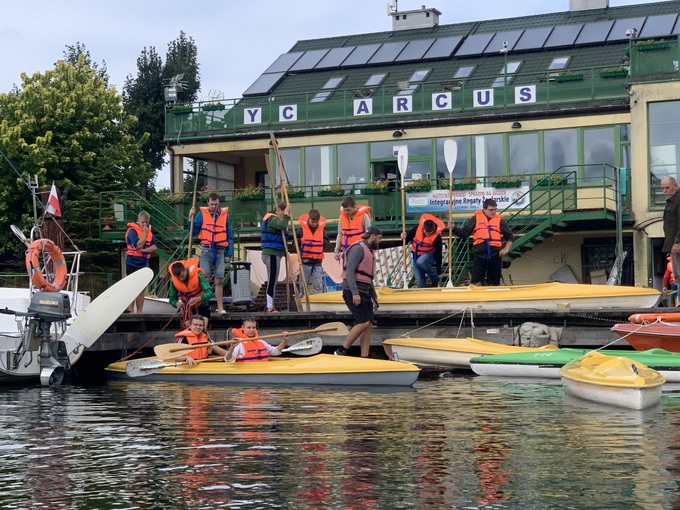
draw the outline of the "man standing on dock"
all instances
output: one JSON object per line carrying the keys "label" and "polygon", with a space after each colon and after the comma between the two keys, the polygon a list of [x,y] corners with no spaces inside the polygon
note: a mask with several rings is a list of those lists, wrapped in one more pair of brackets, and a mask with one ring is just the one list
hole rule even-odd
{"label": "man standing on dock", "polygon": [[670,256],[673,273],[676,282],[680,281],[680,193],[678,193],[679,186],[676,179],[670,175],[661,180],[662,190],[666,197],[666,204],[663,215],[664,242],[662,251]]}
{"label": "man standing on dock", "polygon": [[453,228],[453,232],[457,237],[466,238],[473,235],[473,244],[474,260],[471,278],[471,285],[481,285],[486,283],[490,286],[500,286],[502,262],[503,256],[508,253],[514,240],[514,236],[501,215],[497,214],[497,202],[491,198],[483,201],[483,209],[478,211],[460,228]]}
{"label": "man standing on dock", "polygon": [[[136,223],[127,223],[128,228],[125,237],[127,249],[126,260],[126,275],[129,275],[141,269],[149,266],[151,254],[155,252],[157,248],[156,239],[151,230],[149,213],[145,211],[140,211]],[[134,313],[136,307],[136,313],[143,314],[144,296],[143,290],[130,305],[128,309],[129,313]]]}

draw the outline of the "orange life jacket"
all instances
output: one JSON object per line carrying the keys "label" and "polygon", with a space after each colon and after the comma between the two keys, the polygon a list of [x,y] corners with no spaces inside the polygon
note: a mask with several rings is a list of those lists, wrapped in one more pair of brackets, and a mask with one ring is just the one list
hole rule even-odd
{"label": "orange life jacket", "polygon": [[[373,252],[364,241],[356,243],[363,248],[364,254],[363,260],[358,266],[356,272],[356,281],[372,284],[373,280],[373,276],[375,271],[375,260]],[[343,259],[343,264],[342,279],[346,279],[347,269],[347,258],[346,255]]]}
{"label": "orange life jacket", "polygon": [[[240,362],[245,361],[253,362],[262,361],[268,361],[268,353],[267,348],[264,342],[260,340],[249,340],[242,343],[244,351],[244,356],[236,360]],[[235,338],[246,339],[251,338],[246,335],[242,328],[232,328],[232,334]],[[257,329],[255,332],[255,337],[259,336]]]}
{"label": "orange life jacket", "polygon": [[[433,253],[435,250],[434,243],[436,239],[444,229],[445,225],[440,219],[430,214],[426,213],[421,216],[417,230],[413,241],[411,247],[412,252],[417,256],[418,256],[428,253]],[[431,220],[435,222],[436,226],[436,229],[434,233],[428,236],[424,236],[424,230],[423,226],[426,220]]]}
{"label": "orange life jacket", "polygon": [[202,225],[198,237],[202,245],[209,246],[228,247],[227,229],[228,207],[221,208],[218,216],[215,221],[212,215],[209,211],[209,207],[199,207],[202,214]]}
{"label": "orange life jacket", "polygon": [[183,302],[187,302],[194,297],[199,297],[204,294],[198,275],[199,272],[204,273],[202,269],[200,269],[198,259],[193,258],[191,259],[179,261],[188,269],[188,279],[186,283],[182,281],[173,274],[171,273],[172,282],[179,295]]}
{"label": "orange life jacket", "polygon": [[[189,329],[188,329],[176,334],[177,342],[180,343],[180,338],[186,338],[187,343],[190,345],[207,343],[209,340],[207,335],[204,331],[197,336]],[[199,347],[186,354],[194,359],[204,359],[208,357],[209,353],[209,349],[209,346]]]}
{"label": "orange life jacket", "polygon": [[324,256],[324,227],[326,223],[326,220],[322,215],[319,219],[318,226],[314,232],[312,232],[308,224],[308,214],[304,214],[299,217],[299,221],[302,231],[302,236],[300,246],[301,258],[307,258],[323,260]]}
{"label": "orange life jacket", "polygon": [[[139,224],[135,223],[127,223],[128,229],[125,236],[127,247],[127,255],[131,256],[144,258],[148,259],[151,257],[151,253],[146,253],[140,252],[137,248],[136,244],[131,244],[129,240],[128,236],[131,230],[134,230],[137,234],[138,238],[141,239],[143,230]],[[148,248],[152,243],[153,237],[151,227],[149,227],[146,236],[143,248]]]}
{"label": "orange life jacket", "polygon": [[475,212],[476,223],[473,235],[473,246],[488,241],[488,245],[492,247],[501,247],[502,243],[502,236],[500,228],[500,224],[502,219],[501,215],[497,214],[489,220],[482,210],[479,210]]}
{"label": "orange life jacket", "polygon": [[671,284],[675,284],[676,282],[672,266],[671,257],[667,257],[667,266],[666,273],[668,276],[668,283]]}
{"label": "orange life jacket", "polygon": [[350,219],[341,208],[339,218],[339,224],[341,231],[341,251],[347,251],[348,248],[355,243],[361,241],[364,233],[363,220],[364,216],[370,213],[371,208],[368,206],[356,206],[356,212],[351,220]]}

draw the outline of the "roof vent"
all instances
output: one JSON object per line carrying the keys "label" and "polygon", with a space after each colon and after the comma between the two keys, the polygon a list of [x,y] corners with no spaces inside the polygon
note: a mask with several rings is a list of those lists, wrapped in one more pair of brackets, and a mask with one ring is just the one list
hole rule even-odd
{"label": "roof vent", "polygon": [[571,12],[578,11],[582,11],[596,9],[605,9],[609,7],[609,0],[569,0],[569,9]]}
{"label": "roof vent", "polygon": [[390,4],[387,4],[388,11],[388,15],[392,16],[393,20],[392,27],[393,31],[418,29],[435,27],[439,25],[439,17],[442,13],[434,8],[427,8],[423,4],[420,10],[403,11],[399,11]]}

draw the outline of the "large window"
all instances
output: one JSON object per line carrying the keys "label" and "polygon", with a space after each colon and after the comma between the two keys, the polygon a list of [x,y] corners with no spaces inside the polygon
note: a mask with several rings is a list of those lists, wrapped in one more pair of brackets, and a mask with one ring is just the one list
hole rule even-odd
{"label": "large window", "polygon": [[330,184],[334,182],[334,169],[333,146],[313,146],[305,148],[305,186]]}
{"label": "large window", "polygon": [[538,133],[528,133],[524,134],[514,134],[509,136],[509,148],[510,154],[509,175],[533,174],[539,172],[538,158],[539,156]]}
{"label": "large window", "polygon": [[679,165],[680,159],[680,101],[650,103],[648,112],[649,118],[649,154],[650,188],[652,195],[652,204],[658,206],[663,206],[665,202],[665,197],[659,193],[661,180],[668,175],[680,179]]}
{"label": "large window", "polygon": [[[301,153],[299,149],[284,149],[280,151],[281,157],[285,171],[287,183],[293,185],[300,185],[301,180],[300,175],[301,162],[300,153]],[[275,181],[280,184],[280,176],[278,163],[277,161],[276,170],[277,173]]]}
{"label": "large window", "polygon": [[[467,176],[468,159],[467,146],[467,137],[455,137],[453,138],[457,143],[457,156],[453,171],[453,178],[459,178]],[[448,178],[449,174],[444,155],[444,143],[447,138],[445,138],[436,140],[436,174],[438,178]]]}
{"label": "large window", "polygon": [[478,177],[503,175],[503,135],[499,134],[494,135],[481,135],[472,137],[472,174]]}
{"label": "large window", "polygon": [[351,184],[365,181],[367,173],[367,144],[363,143],[358,143],[354,144],[345,144],[337,146],[337,156],[338,168],[337,175],[342,184]]}
{"label": "large window", "polygon": [[606,128],[583,129],[584,165],[583,183],[605,184],[614,180],[615,152],[614,127],[604,127]]}
{"label": "large window", "polygon": [[[567,167],[578,164],[577,137],[577,129],[561,129],[557,130],[549,130],[544,132],[544,173],[552,173],[561,167]],[[576,166],[570,169],[566,168],[565,171],[576,170]]]}

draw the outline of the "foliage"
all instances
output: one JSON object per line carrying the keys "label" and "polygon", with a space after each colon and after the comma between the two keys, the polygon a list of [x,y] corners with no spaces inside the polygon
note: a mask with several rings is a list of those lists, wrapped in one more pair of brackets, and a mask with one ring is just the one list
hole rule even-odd
{"label": "foliage", "polygon": [[431,183],[429,178],[423,178],[419,179],[413,179],[404,186],[405,191],[414,191],[429,190],[431,187]]}
{"label": "foliage", "polygon": [[181,30],[178,39],[168,43],[165,66],[163,70],[163,78],[168,80],[177,75],[183,74],[182,81],[186,82],[186,86],[183,90],[178,92],[178,96],[177,101],[181,103],[191,103],[195,101],[197,97],[197,93],[200,88],[200,78],[199,65],[197,62],[197,55],[198,51],[195,42],[192,37],[189,37]]}
{"label": "foliage", "polygon": [[320,192],[325,192],[333,194],[341,195],[344,194],[344,189],[342,185],[340,184],[333,184],[329,185],[324,185],[319,187],[318,190]]}
{"label": "foliage", "polygon": [[264,195],[264,187],[260,186],[254,186],[250,185],[243,188],[237,189],[235,190],[234,195],[235,198],[240,199],[256,198]]}
{"label": "foliage", "polygon": [[384,180],[378,180],[372,181],[372,180],[366,183],[364,187],[366,189],[370,189],[382,191],[386,190],[388,187],[388,181],[383,179]]}
{"label": "foliage", "polygon": [[491,182],[497,184],[510,183],[514,183],[522,181],[525,177],[522,175],[499,175],[491,177]]}
{"label": "foliage", "polygon": [[625,72],[629,71],[627,66],[620,65],[622,66],[617,66],[604,68],[599,72],[606,73],[610,73]]}
{"label": "foliage", "polygon": [[79,56],[82,55],[85,57],[85,64],[97,72],[97,73],[108,86],[109,84],[109,77],[106,62],[102,60],[101,68],[97,62],[93,62],[90,53],[86,48],[85,44],[78,42],[74,45],[66,45],[66,49],[63,53],[65,61],[75,66],[77,64]]}
{"label": "foliage", "polygon": [[545,175],[540,175],[532,177],[532,182],[538,184],[546,186],[549,185],[556,185],[561,183],[566,179],[563,175],[556,173],[553,173]]}
{"label": "foliage", "polygon": [[[62,193],[62,211],[68,234],[88,255],[83,258],[83,269],[92,270],[90,263],[103,251],[107,270],[118,267],[117,256],[107,241],[105,249],[97,239],[99,211],[96,196],[102,190],[136,189],[149,168],[143,159],[141,149],[146,137],[137,138],[129,133],[136,120],[122,110],[122,97],[101,78],[98,73],[87,65],[86,56],[81,54],[75,65],[59,60],[53,69],[31,75],[21,74],[22,84],[6,94],[0,94],[0,147],[26,181],[29,174],[36,175],[43,186],[54,181]],[[27,231],[31,224],[32,198],[8,162],[3,159],[0,163],[0,225],[16,224]],[[16,260],[24,251],[16,252],[10,229],[0,229],[0,260]]]}
{"label": "foliage", "polygon": [[180,203],[192,195],[185,193],[171,193],[166,190],[161,191],[158,195],[159,198],[164,201],[171,204],[175,204]]}

